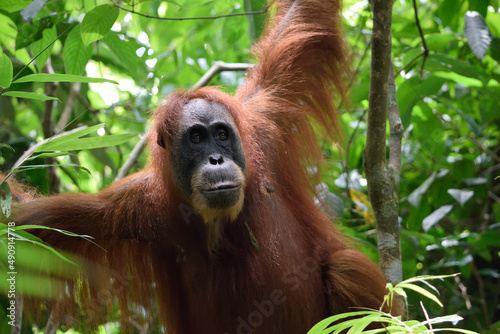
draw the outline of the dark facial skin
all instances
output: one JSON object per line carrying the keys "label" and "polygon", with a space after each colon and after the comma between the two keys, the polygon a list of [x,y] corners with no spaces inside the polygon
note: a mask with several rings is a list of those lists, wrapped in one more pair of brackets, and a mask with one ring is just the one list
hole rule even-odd
{"label": "dark facial skin", "polygon": [[178,131],[172,140],[172,157],[175,179],[180,190],[192,201],[202,201],[204,206],[211,209],[223,209],[232,207],[241,200],[244,183],[244,175],[246,168],[245,158],[241,143],[240,136],[232,117],[225,108],[221,105],[200,99],[193,99],[184,107]]}

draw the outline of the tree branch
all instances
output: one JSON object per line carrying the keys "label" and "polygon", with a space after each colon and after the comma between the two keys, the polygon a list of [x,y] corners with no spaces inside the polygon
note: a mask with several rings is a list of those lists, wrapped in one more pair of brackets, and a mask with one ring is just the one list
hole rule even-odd
{"label": "tree branch", "polygon": [[140,155],[146,146],[147,143],[148,133],[146,133],[135,146],[127,159],[120,169],[115,178],[114,181],[115,182],[125,177],[136,163],[138,160]]}
{"label": "tree branch", "polygon": [[70,120],[75,101],[80,92],[81,84],[80,82],[76,82],[71,84],[69,91],[69,95],[62,113],[57,124],[55,128],[56,133],[62,130],[66,127]]}
{"label": "tree branch", "polygon": [[[51,138],[54,134],[53,114],[54,100],[46,100],[45,103],[45,107],[42,122],[43,133],[45,138]],[[57,167],[47,167],[47,173],[49,181],[49,188],[50,192],[55,193],[59,193],[61,184],[61,180],[57,174]],[[47,82],[45,91],[47,96],[56,96],[58,82]],[[54,74],[55,72],[52,67],[51,62],[51,58],[49,57],[46,64],[46,68],[48,73]],[[53,165],[58,162],[53,158],[46,158],[45,160],[48,165]]]}
{"label": "tree branch", "polygon": [[214,76],[223,71],[246,71],[254,66],[253,64],[247,63],[226,63],[222,61],[216,61],[212,66],[189,90],[193,91],[208,84],[209,82]]}
{"label": "tree branch", "polygon": [[[369,102],[369,108],[367,120],[367,132],[366,145],[364,151],[364,167],[368,183],[368,192],[377,222],[377,231],[380,265],[388,281],[394,284],[402,281],[402,269],[399,228],[399,202],[398,198],[400,163],[400,142],[402,134],[402,127],[397,108],[393,76],[389,74],[393,72],[391,54],[392,43],[391,38],[392,8],[393,0],[372,0],[373,20],[372,55]],[[389,107],[390,108],[391,136],[390,160],[388,165],[386,150],[386,125]]]}

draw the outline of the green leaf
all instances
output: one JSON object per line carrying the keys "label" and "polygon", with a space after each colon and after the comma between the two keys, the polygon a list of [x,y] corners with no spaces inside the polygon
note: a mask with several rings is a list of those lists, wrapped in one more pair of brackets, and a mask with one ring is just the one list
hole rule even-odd
{"label": "green leaf", "polygon": [[31,22],[34,18],[40,11],[45,4],[47,0],[33,0],[27,7],[23,9],[20,13],[24,21]]}
{"label": "green leaf", "polygon": [[88,45],[95,41],[100,39],[104,37],[110,30],[118,17],[119,13],[119,9],[117,7],[109,5],[103,5],[96,7],[85,15],[81,25],[81,34],[84,45]]}
{"label": "green leaf", "polygon": [[447,192],[459,203],[461,207],[474,195],[474,191],[469,190],[453,189],[448,189]]}
{"label": "green leaf", "polygon": [[414,284],[402,282],[398,284],[398,287],[406,289],[412,290],[432,300],[442,307],[443,307],[443,305],[439,299],[434,295],[428,291],[421,287]]}
{"label": "green leaf", "polygon": [[19,11],[23,9],[31,3],[31,0],[1,0],[0,3],[0,9],[4,10],[11,13]]}
{"label": "green leaf", "polygon": [[50,100],[59,100],[55,97],[52,97],[41,94],[31,92],[17,91],[8,91],[1,95],[6,96],[21,98],[32,99],[45,101]]}
{"label": "green leaf", "polygon": [[414,88],[419,85],[419,81],[420,81],[418,77],[413,77],[409,79],[404,81],[397,89],[397,98],[401,116],[402,121],[404,128],[408,128],[411,123],[412,111],[414,106],[420,99],[418,92]]}
{"label": "green leaf", "polygon": [[[31,44],[31,48],[32,54],[37,57],[35,60],[38,71],[42,70],[48,59],[51,54],[53,47],[53,43],[57,38],[57,30],[55,25],[50,28],[44,29],[42,34],[42,38],[32,43]],[[46,48],[46,50],[42,52]]]}
{"label": "green leaf", "polygon": [[[34,243],[41,247],[46,249],[64,261],[65,261],[78,267],[80,266],[74,262],[60,253],[52,247],[42,242],[30,240],[29,241]],[[14,236],[15,234],[17,238],[23,240],[22,238],[14,233]],[[52,230],[56,230],[58,229],[54,229]]]}
{"label": "green leaf", "polygon": [[461,75],[466,77],[479,79],[478,71],[469,63],[462,60],[455,59],[447,55],[436,53],[430,55],[426,64],[426,70],[433,72],[441,71],[444,72],[453,72]]}
{"label": "green leaf", "polygon": [[441,33],[430,34],[425,36],[426,41],[427,45],[430,50],[442,52],[449,48],[451,43],[452,42],[457,40],[457,36],[451,33],[445,33],[439,32]]}
{"label": "green leaf", "polygon": [[46,16],[41,18],[34,21],[30,24],[22,24],[16,37],[16,50],[19,50],[43,38],[43,31],[47,29],[52,27],[58,23],[58,14],[54,14],[56,15]]}
{"label": "green leaf", "polygon": [[431,175],[430,177],[429,177],[417,188],[408,196],[408,200],[411,205],[418,208],[422,199],[423,196],[428,190],[435,180],[437,176],[437,172],[434,171]]}
{"label": "green leaf", "polygon": [[64,44],[63,55],[63,59],[66,71],[66,73],[70,74],[79,75],[84,71],[87,64],[92,54],[92,46],[85,46],[82,40],[80,30],[81,25],[77,25],[69,34]]}
{"label": "green leaf", "polygon": [[223,37],[229,45],[236,43],[244,34],[245,30],[241,23],[241,21],[236,17],[232,17],[234,18],[227,18],[224,23],[224,25],[222,31],[222,35]]}
{"label": "green leaf", "polygon": [[421,82],[418,88],[419,88],[419,92],[420,96],[424,96],[424,97],[437,95],[440,91],[445,83],[446,83],[446,79],[435,75],[431,74]]}
{"label": "green leaf", "polygon": [[469,10],[479,12],[482,16],[486,17],[486,16],[488,12],[487,10],[489,5],[490,5],[490,0],[468,0],[469,4]]}
{"label": "green leaf", "polygon": [[12,63],[8,56],[2,53],[1,55],[0,53],[0,86],[4,88],[7,88],[11,85],[13,73],[13,68]]}
{"label": "green leaf", "polygon": [[479,135],[481,134],[481,130],[479,126],[473,118],[469,115],[461,110],[456,109],[457,113],[461,115],[464,119],[466,123],[469,128],[475,135]]}
{"label": "green leaf", "polygon": [[15,152],[15,149],[11,146],[7,144],[3,143],[0,143],[0,149],[3,148],[7,148],[14,152]]}
{"label": "green leaf", "polygon": [[[249,25],[249,33],[251,40],[255,40],[261,35],[265,25],[266,15],[264,14],[259,14],[255,15],[246,15]],[[245,11],[247,12],[258,11],[264,9],[267,4],[267,0],[245,0],[244,3]]]}
{"label": "green leaf", "polygon": [[443,218],[450,212],[452,211],[453,207],[453,205],[444,205],[439,208],[423,219],[422,223],[422,227],[425,232],[426,232]]}
{"label": "green leaf", "polygon": [[491,11],[489,11],[486,17],[486,21],[490,30],[494,36],[500,37],[500,13],[496,13]]}
{"label": "green leaf", "polygon": [[436,71],[435,73],[434,71],[434,76],[439,77],[444,79],[448,79],[460,84],[465,87],[482,87],[483,83],[479,80],[474,78],[472,78],[455,73]]}
{"label": "green leaf", "polygon": [[69,74],[53,74],[41,73],[39,74],[33,74],[24,76],[14,81],[14,83],[33,82],[81,82],[86,83],[97,82],[95,83],[102,82],[107,82],[111,83],[118,84],[117,82],[109,79],[88,77]]}
{"label": "green leaf", "polygon": [[491,34],[489,29],[483,17],[479,12],[473,11],[467,11],[464,17],[465,25],[464,30],[464,34],[471,49],[479,60],[482,60],[486,54],[487,49],[491,42]]}
{"label": "green leaf", "polygon": [[46,147],[50,145],[61,144],[65,143],[73,139],[78,138],[96,131],[104,127],[106,125],[103,123],[101,124],[96,125],[86,128],[60,136],[52,139],[52,138],[45,143],[37,147],[34,152],[48,151],[51,149],[46,149]]}
{"label": "green leaf", "polygon": [[62,151],[81,150],[85,150],[119,145],[124,143],[137,136],[137,134],[120,134],[116,135],[112,135],[79,139],[75,139],[61,143],[49,143],[43,147],[44,150],[53,151]]}
{"label": "green leaf", "polygon": [[21,166],[14,170],[14,173],[17,173],[23,171],[38,169],[45,169],[49,167],[72,167],[80,169],[84,171],[91,176],[91,172],[86,168],[80,165],[74,164],[44,164],[42,165],[35,165]]}
{"label": "green leaf", "polygon": [[26,159],[26,161],[32,161],[41,158],[47,158],[65,156],[69,154],[66,152],[56,152],[54,153],[45,153],[34,155]]}
{"label": "green leaf", "polygon": [[135,76],[138,68],[138,64],[139,58],[136,53],[138,47],[134,46],[132,42],[126,39],[121,39],[116,32],[110,32],[103,38],[103,42],[106,44],[126,70],[130,71],[131,74]]}

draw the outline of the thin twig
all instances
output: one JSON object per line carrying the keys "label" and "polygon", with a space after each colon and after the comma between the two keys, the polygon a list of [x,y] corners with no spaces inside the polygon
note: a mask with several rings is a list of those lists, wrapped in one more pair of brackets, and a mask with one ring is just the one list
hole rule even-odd
{"label": "thin twig", "polygon": [[115,182],[125,177],[129,172],[132,167],[138,160],[140,155],[144,149],[147,143],[148,136],[147,132],[139,141],[135,146],[127,159],[120,169],[116,176],[114,180]]}
{"label": "thin twig", "polygon": [[56,126],[55,127],[55,131],[57,132],[61,130],[66,127],[66,126],[70,120],[75,101],[80,92],[81,83],[80,82],[76,82],[69,86],[70,87],[69,91],[69,95],[62,113]]}
{"label": "thin twig", "polygon": [[413,2],[415,18],[418,30],[422,40],[423,50],[423,60],[421,70],[421,77],[423,74],[423,72],[426,60],[429,54],[429,50],[427,46],[425,38],[420,23],[418,15],[418,10],[416,0],[413,0]]}
{"label": "thin twig", "polygon": [[[48,100],[43,104],[45,104],[44,113],[42,121],[42,127],[45,138],[48,138],[54,135],[54,127],[53,116],[54,100]],[[60,178],[57,174],[57,167],[50,167],[46,169],[49,181],[49,188],[51,192],[59,193],[60,191],[61,182]],[[46,82],[46,92],[47,96],[56,96],[58,84],[57,82]],[[47,73],[56,74],[51,64],[51,58],[49,57],[47,61],[46,66]],[[56,158],[51,157],[44,159],[48,165],[53,165],[57,163]]]}
{"label": "thin twig", "polygon": [[116,7],[124,11],[141,16],[152,19],[165,20],[175,21],[192,20],[211,20],[221,18],[237,16],[250,15],[254,15],[267,13],[269,5],[263,9],[259,11],[236,13],[225,14],[214,16],[210,16],[188,17],[182,17],[178,18],[174,17],[162,17],[151,15],[146,14],[138,12],[132,9],[127,9],[115,4]]}
{"label": "thin twig", "polygon": [[402,71],[403,71],[414,63],[416,60],[424,55],[424,52],[421,53],[413,58],[413,59],[397,71],[394,75],[396,77],[398,77]]}

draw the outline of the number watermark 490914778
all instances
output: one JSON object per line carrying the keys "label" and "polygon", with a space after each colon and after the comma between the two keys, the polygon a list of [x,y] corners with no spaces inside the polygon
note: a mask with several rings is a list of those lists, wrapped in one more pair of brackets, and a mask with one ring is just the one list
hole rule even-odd
{"label": "number watermark 490914778", "polygon": [[16,263],[16,252],[15,241],[16,239],[14,227],[15,227],[15,223],[9,221],[7,231],[7,272],[8,292],[7,296],[9,300],[9,304],[7,308],[7,316],[9,319],[8,324],[15,327],[16,319],[16,275],[17,275],[15,263]]}

